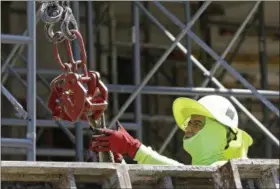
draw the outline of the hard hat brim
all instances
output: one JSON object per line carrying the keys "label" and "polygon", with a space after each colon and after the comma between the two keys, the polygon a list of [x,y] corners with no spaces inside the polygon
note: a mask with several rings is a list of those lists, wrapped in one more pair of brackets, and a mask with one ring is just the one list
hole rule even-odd
{"label": "hard hat brim", "polygon": [[200,115],[205,116],[210,118],[215,119],[211,113],[202,105],[197,101],[189,98],[183,97],[178,97],[173,103],[173,108],[172,106],[173,115],[177,125],[178,125],[180,129],[184,131],[184,122],[193,115]]}

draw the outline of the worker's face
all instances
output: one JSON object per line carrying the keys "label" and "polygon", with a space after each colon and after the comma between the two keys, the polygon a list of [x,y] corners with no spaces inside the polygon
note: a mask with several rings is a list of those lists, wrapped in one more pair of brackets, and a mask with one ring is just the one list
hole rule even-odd
{"label": "worker's face", "polygon": [[205,123],[205,117],[200,115],[192,115],[190,121],[185,124],[188,124],[185,130],[184,138],[187,139],[185,138],[190,138],[196,134],[204,127]]}

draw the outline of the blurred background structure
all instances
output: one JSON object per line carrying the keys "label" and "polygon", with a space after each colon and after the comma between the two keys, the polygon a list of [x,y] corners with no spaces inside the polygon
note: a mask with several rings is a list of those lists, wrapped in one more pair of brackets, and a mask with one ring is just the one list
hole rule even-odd
{"label": "blurred background structure", "polygon": [[[254,143],[249,152],[249,158],[277,158],[279,153],[279,87],[280,39],[279,12],[280,2],[275,1],[263,2],[212,2],[205,10],[199,19],[194,19],[194,15],[204,2],[158,2],[154,1],[148,2],[107,2],[77,1],[70,4],[77,20],[87,48],[88,62],[90,69],[99,71],[110,92],[109,108],[106,113],[108,123],[118,118],[126,129],[146,144],[169,157],[188,164],[189,159],[181,144],[183,133],[178,131],[172,116],[172,101],[179,96],[185,96],[195,98],[210,94],[219,94],[230,98],[239,112],[240,126],[254,137]],[[88,138],[87,122],[72,123],[63,121],[59,122],[52,119],[46,104],[50,91],[48,83],[61,72],[54,59],[52,45],[45,37],[43,25],[36,13],[39,7],[39,2],[1,1],[1,8],[1,103],[1,160],[85,161],[84,155],[87,148]],[[131,104],[127,101],[132,93],[138,88],[143,80],[148,81]],[[193,24],[176,48],[174,41],[189,24]]]}

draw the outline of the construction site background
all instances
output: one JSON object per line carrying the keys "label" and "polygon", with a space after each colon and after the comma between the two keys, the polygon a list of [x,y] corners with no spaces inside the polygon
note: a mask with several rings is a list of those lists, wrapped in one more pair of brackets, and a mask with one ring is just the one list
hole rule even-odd
{"label": "construction site background", "polygon": [[[79,11],[74,12],[78,15],[79,27],[87,47],[92,47],[87,53],[92,58],[89,67],[100,72],[103,80],[106,84],[123,85],[135,85],[135,79],[133,51],[133,24],[132,2],[78,2]],[[242,76],[258,90],[264,90],[279,91],[280,36],[279,29],[279,9],[280,5],[278,1],[262,2],[249,23],[241,34],[238,40],[225,58]],[[237,30],[256,2],[213,2],[206,11],[194,25],[191,30],[213,49],[220,56]],[[179,95],[166,95],[142,94],[140,115],[141,125],[137,125],[141,130],[129,125],[125,127],[132,135],[141,139],[145,145],[151,146],[154,150],[159,150],[167,137],[171,133],[175,123],[172,117],[172,102]],[[78,149],[61,130],[58,126],[51,122],[51,116],[37,102],[37,141],[36,146],[37,152],[36,161],[83,161],[77,151],[85,153],[88,142],[89,131],[85,127],[82,138],[84,150]],[[152,86],[177,87],[199,87],[205,77],[200,70],[193,66],[193,83],[190,82],[188,75],[187,58],[177,47],[168,57],[147,85]],[[139,16],[140,27],[139,36],[141,42],[140,71],[142,80],[171,43],[164,33],[142,13]],[[43,23],[39,21],[36,28],[36,73],[45,80],[37,79],[37,93],[46,103],[50,93],[46,85],[61,72],[53,57],[53,46],[45,37]],[[27,78],[26,60],[27,52],[26,47],[22,53],[14,56],[14,64],[2,73],[2,83],[26,110],[28,101],[26,88],[19,81],[14,72],[18,73],[23,79]],[[27,3],[16,1],[5,2],[1,1],[1,33],[17,35],[21,35],[27,27]],[[249,152],[249,158],[260,158],[277,159],[279,155],[279,148],[270,141],[254,124],[245,114],[240,111],[240,127],[249,133],[254,138],[254,143]],[[1,106],[1,137],[8,138],[26,138],[26,125],[15,114],[14,106],[2,95]],[[279,117],[267,109],[259,99],[251,97],[240,98],[240,102],[279,139]],[[190,164],[190,157],[183,149],[181,143],[183,133],[177,132],[166,147],[162,154],[186,164]],[[177,36],[181,29],[166,17],[160,9],[152,2],[140,2],[173,35]],[[180,43],[185,44],[190,40],[191,48],[191,54],[199,60],[209,71],[216,61],[199,46],[195,41],[185,37]],[[130,94],[110,93],[109,107],[106,113],[108,121],[116,115],[119,109],[125,102]],[[239,82],[229,73],[220,68],[215,75],[226,88],[246,88]],[[160,3],[184,23],[186,23],[185,6],[184,2],[162,2]],[[20,149],[12,149],[1,146],[1,160],[26,160],[25,152]],[[136,105],[134,101],[120,118],[121,122],[133,123],[137,121]],[[1,44],[1,62],[2,66],[14,46],[9,44]],[[191,2],[190,7],[193,15],[203,2]],[[271,97],[269,101],[279,108],[279,97]],[[74,134],[78,131],[69,122],[70,131]],[[265,39],[264,54],[260,50],[260,45]],[[94,33],[89,34],[89,24],[94,26]],[[89,17],[89,8],[93,11],[94,19]],[[208,87],[216,87],[212,83]],[[39,128],[45,128],[42,133]],[[128,163],[135,163],[128,159]]]}

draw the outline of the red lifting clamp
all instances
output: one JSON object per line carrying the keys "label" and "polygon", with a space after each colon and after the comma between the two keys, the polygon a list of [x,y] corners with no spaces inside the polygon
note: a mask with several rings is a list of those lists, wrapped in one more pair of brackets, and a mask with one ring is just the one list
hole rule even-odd
{"label": "red lifting clamp", "polygon": [[[86,120],[88,116],[93,120],[98,120],[107,107],[108,93],[107,88],[100,79],[100,76],[98,72],[88,71],[86,65],[86,54],[82,37],[80,33],[76,30],[71,30],[76,36],[78,40],[81,53],[81,60],[77,61],[74,60],[71,46],[70,41],[66,40],[65,43],[70,63],[62,63],[61,59],[59,54],[57,45],[55,45],[54,52],[57,61],[65,72],[54,79],[51,83],[51,94],[49,100],[48,107],[51,109],[54,119],[58,119],[70,121],[76,121],[79,119]],[[81,74],[78,73],[78,70],[81,66],[83,73]]]}

